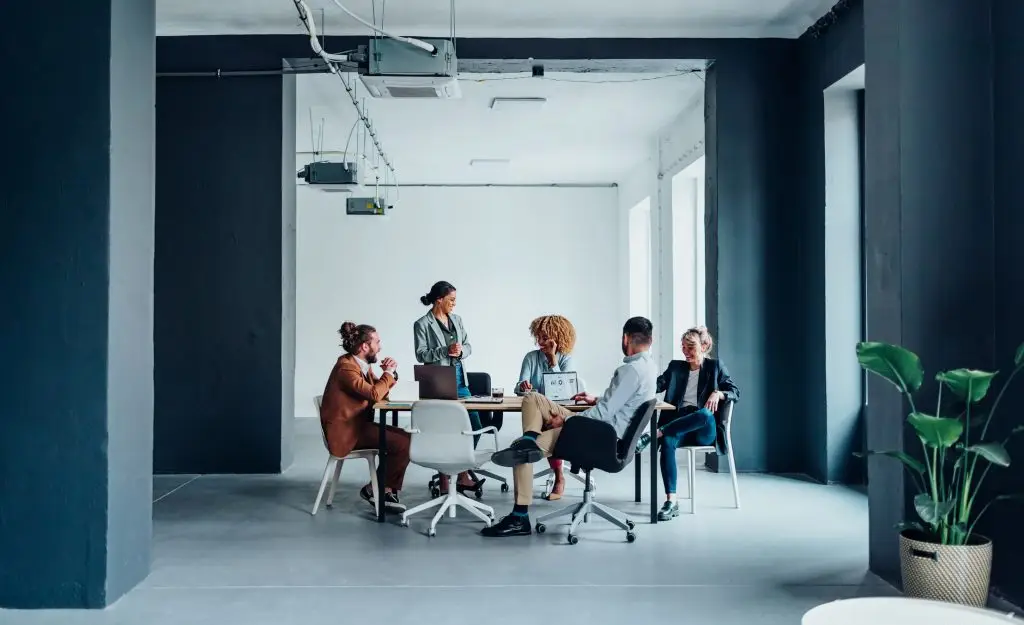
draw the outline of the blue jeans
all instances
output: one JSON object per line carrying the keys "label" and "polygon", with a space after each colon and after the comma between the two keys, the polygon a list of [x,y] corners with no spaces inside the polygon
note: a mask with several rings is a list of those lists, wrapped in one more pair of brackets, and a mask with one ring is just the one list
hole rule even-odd
{"label": "blue jeans", "polygon": [[660,456],[660,466],[666,494],[672,494],[676,492],[678,472],[676,457],[677,448],[686,445],[709,446],[715,444],[716,434],[716,423],[714,415],[706,408],[701,408],[669,419],[658,428],[662,432]]}
{"label": "blue jeans", "polygon": [[[463,367],[461,361],[457,361],[455,367],[456,378],[458,382],[457,391],[459,398],[467,398],[473,396],[465,382],[465,376]],[[469,411],[469,417],[471,422],[472,430],[478,430],[482,428],[479,412],[475,411]],[[474,435],[474,449],[480,440],[480,435]]]}

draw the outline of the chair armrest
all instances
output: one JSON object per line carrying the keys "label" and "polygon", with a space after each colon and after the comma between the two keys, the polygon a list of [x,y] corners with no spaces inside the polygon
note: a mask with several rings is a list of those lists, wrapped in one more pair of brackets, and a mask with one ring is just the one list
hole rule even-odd
{"label": "chair armrest", "polygon": [[576,417],[567,419],[558,438],[553,456],[566,460],[576,466],[606,470],[611,470],[619,465],[618,452],[618,436],[611,424],[587,417]]}
{"label": "chair armrest", "polygon": [[487,426],[480,429],[471,431],[463,431],[462,434],[468,436],[481,435],[485,433],[492,433],[494,439],[495,451],[499,450],[498,433],[498,429],[493,426]]}

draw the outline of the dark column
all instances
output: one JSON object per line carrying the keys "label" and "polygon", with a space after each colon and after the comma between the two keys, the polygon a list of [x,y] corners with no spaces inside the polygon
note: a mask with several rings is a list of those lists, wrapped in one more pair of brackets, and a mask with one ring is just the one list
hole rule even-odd
{"label": "dark column", "polygon": [[0,4],[0,46],[7,60],[1,104],[4,148],[13,158],[0,193],[4,227],[0,232],[0,355],[0,608],[97,608],[110,604],[148,575],[150,561],[153,376],[152,338],[154,114],[154,0],[116,0],[86,3],[57,0],[41,8],[32,3],[11,2]]}
{"label": "dark column", "polygon": [[[993,366],[993,287],[991,269],[993,263],[991,38],[989,2],[980,0],[865,0],[866,119],[865,214],[867,337],[871,340],[899,343],[921,355],[925,368],[924,406],[934,406],[934,373],[956,367],[987,368]],[[868,464],[870,512],[870,562],[872,570],[895,583],[899,578],[897,536],[893,524],[903,520],[909,493],[901,464],[875,457]],[[906,407],[889,384],[873,376],[867,388],[869,448],[919,450],[915,438],[904,436]]]}
{"label": "dark column", "polygon": [[157,77],[157,136],[155,304],[155,413],[154,470],[159,473],[278,473],[290,462],[290,423],[293,416],[294,334],[294,135],[295,129],[294,78],[277,75],[231,77]]}
{"label": "dark column", "polygon": [[[995,290],[994,305],[996,366],[1004,372],[1008,371],[1012,351],[1024,341],[1024,189],[1024,118],[1021,114],[1024,108],[1024,39],[1020,35],[1024,26],[1024,2],[993,2],[994,77],[993,81],[994,143],[994,280]],[[1024,603],[1024,576],[1020,575],[1019,557],[1024,550],[1024,535],[1019,531],[1024,522],[1024,505],[1016,502],[994,504],[979,525],[979,530],[994,541],[995,551],[992,583],[995,589],[1017,605]],[[1024,438],[1018,436],[1007,446],[1013,462],[1007,469],[993,469],[988,478],[985,495],[1024,492]],[[1006,394],[994,421],[993,432],[1000,441],[1011,428],[1024,422],[1024,380],[1019,377]]]}
{"label": "dark column", "polygon": [[[743,51],[718,58],[708,72],[706,82],[706,223],[707,319],[718,340],[718,352],[741,387],[741,400],[736,409],[733,431],[737,468],[748,471],[806,472],[808,404],[818,401],[805,390],[819,387],[814,376],[822,377],[816,367],[807,367],[801,380],[778,366],[780,348],[798,363],[821,342],[807,326],[816,322],[813,311],[821,306],[823,261],[804,246],[808,228],[816,228],[820,248],[822,223],[810,224],[806,216],[810,206],[791,183],[801,177],[800,165],[805,144],[796,134],[805,132],[796,94],[800,73],[792,71],[799,60],[796,41],[754,40]],[[710,454],[707,466],[716,471],[721,459]]]}

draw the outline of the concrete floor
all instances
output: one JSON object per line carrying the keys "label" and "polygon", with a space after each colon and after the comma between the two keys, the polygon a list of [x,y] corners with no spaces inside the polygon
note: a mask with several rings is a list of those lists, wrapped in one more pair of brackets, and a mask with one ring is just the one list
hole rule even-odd
{"label": "concrete floor", "polygon": [[[867,572],[867,501],[863,495],[842,487],[826,487],[778,476],[741,475],[742,511],[734,510],[728,476],[700,472],[697,478],[698,514],[649,527],[646,504],[632,503],[632,468],[616,476],[598,475],[598,499],[636,516],[638,541],[627,545],[623,533],[595,519],[581,531],[579,545],[566,545],[564,528],[550,525],[547,534],[495,541],[478,537],[479,524],[465,514],[441,521],[434,539],[422,534],[430,516],[413,520],[410,528],[372,522],[369,506],[357,498],[357,487],[367,479],[365,463],[346,464],[334,509],[309,514],[326,458],[313,419],[300,419],[296,429],[296,464],[282,476],[187,476],[154,478],[154,547],[152,573],[140,586],[105,611],[0,611],[3,625],[207,624],[354,623],[371,619],[390,624],[417,623],[425,617],[446,624],[517,624],[540,619],[555,623],[633,623],[650,619],[717,624],[797,625],[803,612],[823,602],[856,596],[896,594],[894,590]],[[404,495],[407,504],[425,501],[428,471],[412,467]],[[501,517],[511,506],[511,497],[490,484],[484,498]],[[580,499],[580,485],[571,481],[563,504]],[[555,507],[542,501],[533,508],[537,512]]]}

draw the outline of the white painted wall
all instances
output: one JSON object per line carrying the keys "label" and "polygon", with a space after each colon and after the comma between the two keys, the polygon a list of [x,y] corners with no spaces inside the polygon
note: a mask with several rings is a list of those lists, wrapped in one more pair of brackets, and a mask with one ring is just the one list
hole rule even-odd
{"label": "white painted wall", "polygon": [[[693,290],[693,285],[677,285],[674,275],[677,269],[673,249],[680,246],[691,248],[699,243],[703,247],[703,231],[677,227],[674,222],[678,217],[673,209],[673,177],[697,163],[704,153],[704,99],[701,91],[683,110],[677,118],[659,134],[658,139],[652,143],[649,158],[638,165],[620,181],[619,205],[620,222],[628,225],[630,209],[647,196],[651,199],[651,278],[652,308],[651,319],[655,326],[655,343],[652,351],[660,364],[665,366],[677,350],[678,338],[675,334],[676,316],[676,290],[680,288]],[[619,244],[627,246],[621,253],[622,262],[628,262],[628,236]],[[630,290],[627,275],[622,297],[628,298]],[[702,174],[698,184],[703,184]]]}
{"label": "white painted wall", "polygon": [[337,330],[344,320],[373,324],[381,334],[384,354],[398,359],[401,380],[394,394],[415,397],[412,323],[427,310],[417,301],[436,280],[448,280],[458,288],[457,314],[463,315],[474,351],[466,363],[469,371],[486,371],[510,393],[516,381],[523,354],[534,347],[527,326],[536,315],[562,313],[574,321],[579,337],[574,359],[591,392],[601,392],[621,359],[620,339],[625,307],[619,260],[619,217],[616,188],[406,188],[401,191],[401,204],[386,218],[345,215],[345,194],[323,192],[299,185],[297,198],[296,417],[313,416],[311,397],[321,393],[333,363],[340,352]]}

